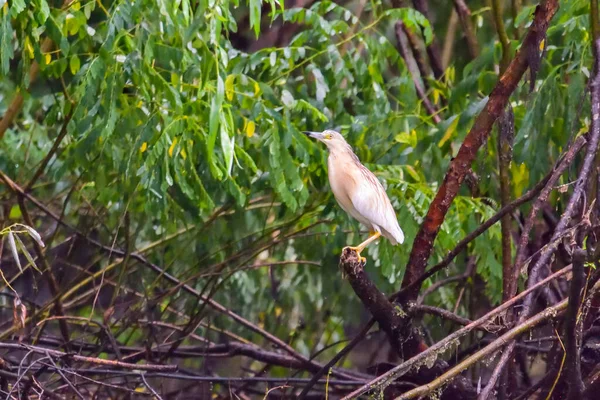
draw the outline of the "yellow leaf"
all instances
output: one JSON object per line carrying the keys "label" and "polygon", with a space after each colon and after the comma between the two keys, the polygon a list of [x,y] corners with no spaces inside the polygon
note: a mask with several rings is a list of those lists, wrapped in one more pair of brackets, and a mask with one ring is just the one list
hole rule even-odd
{"label": "yellow leaf", "polygon": [[434,89],[432,93],[433,95],[433,100],[434,104],[438,104],[439,103],[440,95],[440,91],[436,89]]}
{"label": "yellow leaf", "polygon": [[275,310],[275,316],[278,317],[282,314],[282,308],[280,307],[275,307],[274,312]]}
{"label": "yellow leaf", "polygon": [[69,35],[75,35],[78,31],[80,27],[77,20],[73,15],[73,14],[68,13],[65,20],[65,27]]}
{"label": "yellow leaf", "polygon": [[542,51],[544,50],[545,44],[545,39],[542,39],[539,46],[539,50]]}
{"label": "yellow leaf", "polygon": [[140,148],[140,152],[142,153],[146,151],[148,146],[147,143],[148,142],[143,142]]}
{"label": "yellow leaf", "polygon": [[260,92],[260,87],[258,83],[256,82],[254,82],[254,96],[258,96]]}
{"label": "yellow leaf", "polygon": [[235,75],[231,74],[233,75],[228,75],[225,82],[225,91],[227,100],[229,101],[233,100],[234,92],[234,85]]}
{"label": "yellow leaf", "polygon": [[416,170],[411,166],[407,164],[406,169],[409,174],[416,182],[420,182],[420,177]]}
{"label": "yellow leaf", "polygon": [[172,143],[168,151],[169,157],[172,157],[173,153],[174,150],[177,143],[177,138],[174,138]]}
{"label": "yellow leaf", "polygon": [[185,151],[185,149],[181,149],[180,153],[183,159],[186,160],[187,156],[187,155]]}
{"label": "yellow leaf", "polygon": [[248,121],[245,131],[245,132],[248,137],[252,137],[254,135],[255,131],[255,122],[253,121]]}
{"label": "yellow leaf", "polygon": [[29,58],[32,59],[34,58],[34,49],[28,36],[27,36],[24,43],[25,48],[27,51]]}
{"label": "yellow leaf", "polygon": [[79,11],[81,7],[80,1],[78,0],[71,3],[71,8],[75,11]]}
{"label": "yellow leaf", "polygon": [[527,186],[529,182],[529,171],[525,163],[520,164],[512,163],[510,167],[511,173],[511,180],[514,197],[520,197]]}
{"label": "yellow leaf", "polygon": [[448,83],[450,83],[454,81],[455,79],[455,70],[454,66],[450,66],[452,67],[448,67],[445,74],[447,84]]}
{"label": "yellow leaf", "polygon": [[52,60],[51,55],[50,53],[47,53],[44,55],[45,59],[45,63],[46,65],[50,64],[51,60]]}
{"label": "yellow leaf", "polygon": [[439,149],[440,148],[449,140],[450,140],[456,130],[459,120],[457,116],[448,127],[444,135],[438,144]]}

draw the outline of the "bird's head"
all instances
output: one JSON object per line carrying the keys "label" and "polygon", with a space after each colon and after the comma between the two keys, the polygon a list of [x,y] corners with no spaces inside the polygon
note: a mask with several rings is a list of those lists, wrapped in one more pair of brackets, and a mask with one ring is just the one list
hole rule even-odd
{"label": "bird's head", "polygon": [[347,150],[349,147],[349,145],[341,134],[333,130],[326,130],[322,132],[318,132],[304,131],[303,133],[310,137],[318,140],[324,143],[330,151],[343,150]]}

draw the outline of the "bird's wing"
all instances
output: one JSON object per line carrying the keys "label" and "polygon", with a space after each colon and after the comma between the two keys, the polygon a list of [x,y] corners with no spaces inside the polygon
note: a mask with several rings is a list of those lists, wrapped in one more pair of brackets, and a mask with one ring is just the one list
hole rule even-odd
{"label": "bird's wing", "polygon": [[362,167],[360,173],[363,179],[356,179],[360,183],[351,195],[351,200],[355,209],[362,217],[383,230],[382,234],[388,233],[395,242],[402,243],[404,240],[404,235],[399,225],[395,212],[387,195],[382,185],[373,173],[364,167]]}

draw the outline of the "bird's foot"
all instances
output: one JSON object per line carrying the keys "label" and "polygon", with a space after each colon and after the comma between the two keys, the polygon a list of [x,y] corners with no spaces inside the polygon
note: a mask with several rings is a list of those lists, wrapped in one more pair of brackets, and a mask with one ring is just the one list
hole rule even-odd
{"label": "bird's foot", "polygon": [[366,258],[361,256],[360,253],[363,249],[359,247],[347,246],[345,247],[344,247],[342,251],[344,252],[347,249],[354,251],[357,255],[359,262],[361,265],[365,265],[367,261]]}
{"label": "bird's foot", "polygon": [[339,266],[341,270],[343,279],[346,279],[348,274],[352,274],[352,276],[357,276],[363,269],[366,263],[366,258],[359,255],[362,249],[355,247],[347,246],[342,249]]}

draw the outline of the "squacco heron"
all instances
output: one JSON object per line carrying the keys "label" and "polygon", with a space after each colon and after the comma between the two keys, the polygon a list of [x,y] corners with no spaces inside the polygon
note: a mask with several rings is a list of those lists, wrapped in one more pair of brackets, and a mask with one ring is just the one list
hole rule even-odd
{"label": "squacco heron", "polygon": [[360,256],[361,251],[367,246],[381,236],[385,237],[394,245],[403,243],[404,235],[399,225],[395,212],[387,195],[382,185],[372,172],[362,165],[350,146],[339,132],[331,130],[326,130],[322,132],[303,132],[308,136],[323,142],[329,150],[328,163],[328,175],[331,188],[336,199],[341,208],[371,231],[368,238],[356,247],[348,246],[352,250],[356,251],[361,261],[366,262],[365,258]]}

